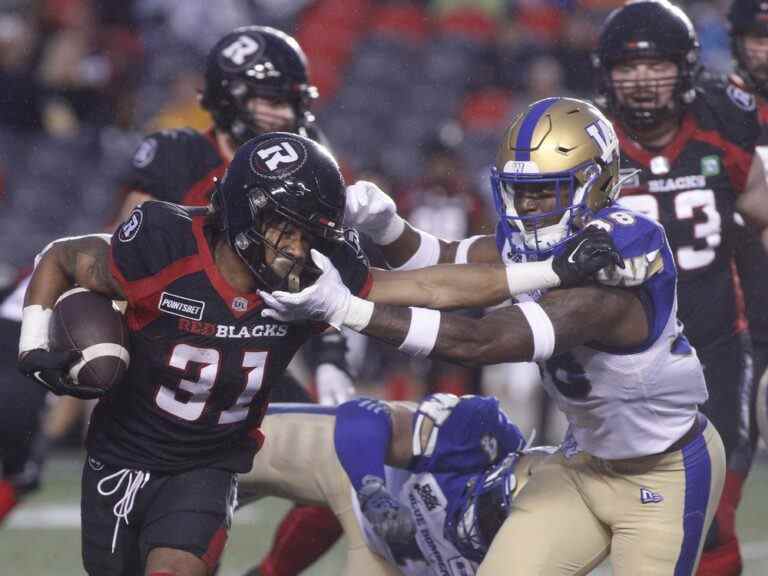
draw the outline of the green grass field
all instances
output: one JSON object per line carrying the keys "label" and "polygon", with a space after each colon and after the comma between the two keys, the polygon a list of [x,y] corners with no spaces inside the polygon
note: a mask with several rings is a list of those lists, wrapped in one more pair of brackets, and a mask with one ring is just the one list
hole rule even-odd
{"label": "green grass field", "polygon": [[[67,457],[59,456],[49,461],[44,488],[18,508],[0,532],[0,558],[2,562],[0,573],[18,576],[71,576],[83,574],[80,558],[79,519],[79,481],[81,454],[75,453]],[[269,547],[274,529],[290,503],[274,499],[267,499],[239,511],[236,517],[220,576],[238,576],[261,558]],[[762,452],[758,457],[745,489],[743,502],[739,512],[738,523],[745,560],[745,576],[762,576],[768,573],[768,453]],[[343,558],[341,542],[305,574],[316,576],[328,576],[340,573]],[[609,574],[609,569],[602,569],[601,574]]]}

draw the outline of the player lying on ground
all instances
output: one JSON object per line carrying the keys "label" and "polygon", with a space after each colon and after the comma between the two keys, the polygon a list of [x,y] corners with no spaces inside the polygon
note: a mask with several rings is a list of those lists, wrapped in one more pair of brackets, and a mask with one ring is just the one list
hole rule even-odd
{"label": "player lying on ground", "polygon": [[333,408],[294,404],[272,404],[262,425],[267,439],[250,472],[239,476],[241,501],[246,503],[265,496],[278,496],[306,503],[328,505],[337,515],[347,535],[347,550],[344,574],[373,576],[445,574],[473,574],[509,510],[514,497],[526,483],[533,469],[549,452],[541,450],[524,451],[524,437],[499,408],[497,399],[436,394],[419,403],[388,403],[372,399],[358,399]]}
{"label": "player lying on ground", "polygon": [[[676,268],[664,231],[658,223],[614,204],[619,188],[619,144],[612,126],[602,113],[587,102],[565,98],[550,98],[534,103],[510,125],[500,145],[492,182],[499,217],[497,255],[491,255],[489,240],[480,239],[463,253],[486,261],[515,260],[542,262],[573,241],[584,228],[597,227],[610,233],[623,260],[646,262],[639,284],[632,288],[594,285],[532,292],[517,305],[495,309],[479,320],[417,307],[422,298],[419,285],[400,282],[401,307],[379,303],[375,279],[368,301],[353,297],[342,285],[332,265],[319,252],[312,253],[324,273],[312,286],[292,295],[283,291],[261,294],[273,309],[264,311],[266,316],[287,320],[316,319],[351,328],[394,345],[406,353],[475,365],[536,360],[542,364],[545,387],[569,419],[569,433],[559,452],[547,458],[513,504],[513,509],[484,558],[479,574],[585,574],[611,552],[614,574],[693,574],[723,486],[725,472],[723,446],[717,431],[697,409],[708,398],[701,365],[676,318]],[[443,267],[442,300],[459,306],[462,298],[476,302],[478,295],[460,285],[465,266]],[[413,260],[429,240],[403,225],[391,244],[408,244],[408,233],[417,240],[397,261]],[[489,275],[475,290],[486,294],[508,290],[507,279],[489,267]],[[435,238],[429,251],[432,259],[443,252]]]}

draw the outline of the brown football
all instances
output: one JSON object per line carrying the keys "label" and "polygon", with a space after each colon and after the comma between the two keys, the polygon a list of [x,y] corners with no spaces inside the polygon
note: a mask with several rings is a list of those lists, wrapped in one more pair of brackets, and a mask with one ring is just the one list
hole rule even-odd
{"label": "brown football", "polygon": [[122,314],[109,298],[83,288],[74,288],[64,293],[59,299],[54,307],[50,329],[50,346],[52,350],[79,350],[84,357],[70,369],[70,376],[74,384],[109,390],[123,379],[130,361],[128,330]]}

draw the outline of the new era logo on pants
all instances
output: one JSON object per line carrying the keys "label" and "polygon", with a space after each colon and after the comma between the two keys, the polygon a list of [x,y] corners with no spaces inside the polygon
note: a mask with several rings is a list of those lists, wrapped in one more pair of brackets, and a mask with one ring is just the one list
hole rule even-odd
{"label": "new era logo on pants", "polygon": [[650,490],[645,488],[640,488],[640,496],[642,504],[653,503],[658,503],[663,501],[663,496]]}

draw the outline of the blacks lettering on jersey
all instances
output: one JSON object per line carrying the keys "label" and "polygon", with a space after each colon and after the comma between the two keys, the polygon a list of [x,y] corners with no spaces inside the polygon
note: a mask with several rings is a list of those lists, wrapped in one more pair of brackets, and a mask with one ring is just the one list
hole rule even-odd
{"label": "blacks lettering on jersey", "polygon": [[[163,202],[147,202],[141,208],[142,226],[129,242],[112,241],[112,269],[130,303],[126,314],[131,336],[131,362],[125,379],[96,408],[89,433],[89,454],[111,465],[159,472],[176,472],[201,466],[211,466],[238,472],[250,470],[253,455],[263,439],[258,428],[265,411],[271,387],[279,380],[296,351],[317,328],[311,323],[288,324],[260,316],[263,305],[258,295],[237,293],[217,271],[203,231],[204,219],[190,216],[183,208]],[[331,257],[351,291],[362,295],[370,286],[367,262],[352,252],[351,243]]]}
{"label": "blacks lettering on jersey", "polygon": [[217,145],[213,131],[203,134],[191,129],[159,131],[146,137],[134,154],[130,174],[125,186],[128,190],[138,190],[147,194],[158,200],[193,206],[207,205],[212,191],[214,177],[221,178],[227,165]]}
{"label": "blacks lettering on jersey", "polygon": [[679,274],[678,289],[679,316],[692,343],[697,347],[704,346],[723,335],[731,333],[738,314],[735,295],[732,261],[735,246],[733,235],[736,224],[736,201],[745,184],[751,161],[753,147],[758,135],[755,109],[747,110],[733,102],[724,83],[712,81],[702,85],[695,101],[691,104],[673,141],[657,152],[644,149],[631,139],[616,125],[621,145],[623,175],[639,169],[639,175],[627,181],[622,190],[619,202],[662,223],[667,233]]}

